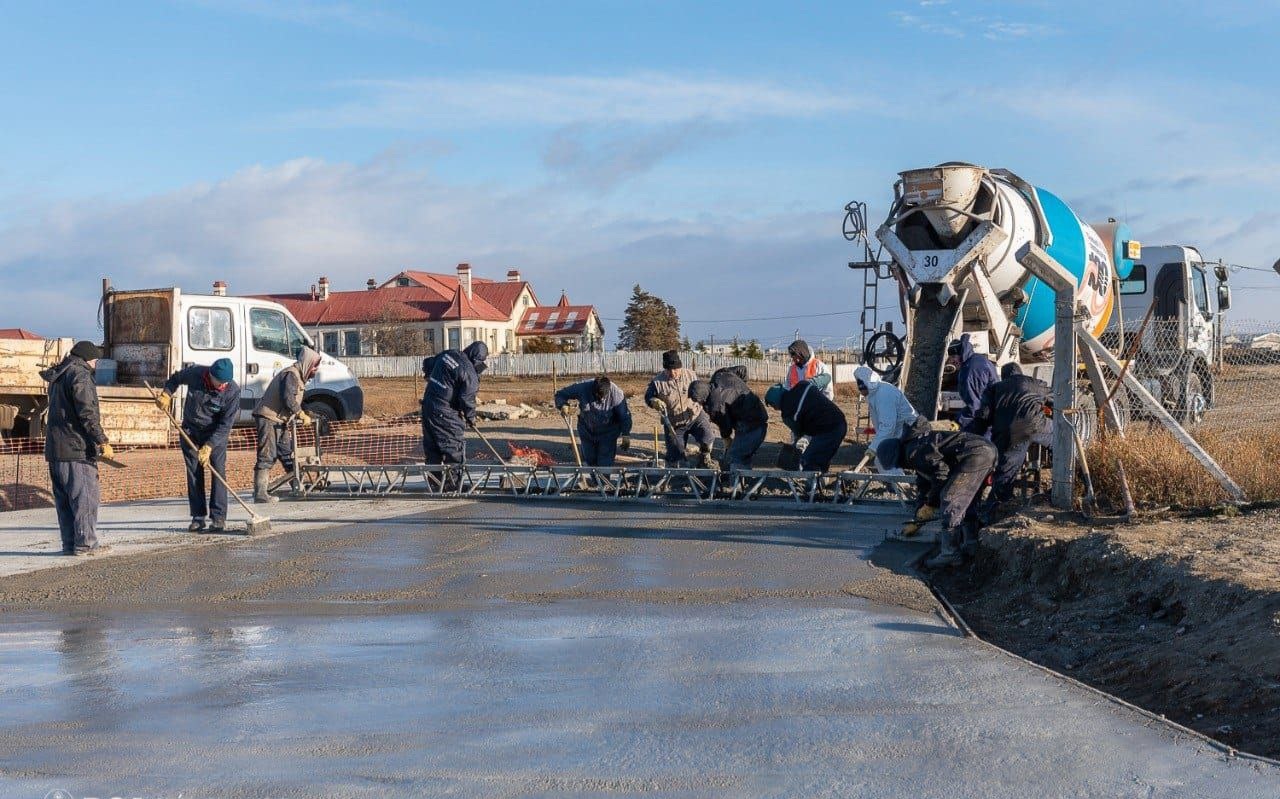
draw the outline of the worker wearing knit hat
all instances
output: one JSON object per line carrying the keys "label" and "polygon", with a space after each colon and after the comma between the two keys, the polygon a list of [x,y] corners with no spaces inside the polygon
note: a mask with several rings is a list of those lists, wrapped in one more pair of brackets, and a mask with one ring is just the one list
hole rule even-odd
{"label": "worker wearing knit hat", "polygon": [[234,365],[230,359],[222,358],[207,366],[198,365],[186,367],[170,376],[156,402],[167,414],[171,407],[174,393],[181,387],[187,388],[183,403],[182,428],[195,446],[183,441],[182,449],[186,468],[189,508],[192,520],[187,530],[193,532],[206,531],[206,516],[209,520],[208,532],[219,533],[225,530],[228,502],[227,490],[223,482],[213,478],[207,492],[205,468],[212,469],[225,476],[227,444],[232,427],[239,416],[241,390],[234,380]]}

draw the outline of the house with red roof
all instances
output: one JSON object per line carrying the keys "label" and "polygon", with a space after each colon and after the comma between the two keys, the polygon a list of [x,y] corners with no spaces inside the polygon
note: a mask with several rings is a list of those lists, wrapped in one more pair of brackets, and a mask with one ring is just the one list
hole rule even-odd
{"label": "house with red roof", "polygon": [[325,352],[335,356],[428,354],[449,348],[463,348],[476,341],[485,341],[491,353],[522,352],[524,341],[545,335],[565,348],[575,350],[599,349],[605,333],[593,306],[571,306],[563,295],[558,306],[541,307],[531,285],[513,268],[502,281],[473,277],[470,264],[463,263],[451,275],[406,269],[380,284],[371,278],[363,291],[333,291],[327,277],[321,277],[308,293],[266,295],[262,297],[283,304],[315,338]]}

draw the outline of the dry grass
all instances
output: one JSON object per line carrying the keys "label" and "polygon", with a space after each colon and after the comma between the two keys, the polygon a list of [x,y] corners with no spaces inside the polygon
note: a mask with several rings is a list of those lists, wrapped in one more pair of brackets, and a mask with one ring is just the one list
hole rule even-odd
{"label": "dry grass", "polygon": [[[1123,505],[1117,466],[1117,457],[1123,464],[1134,501],[1140,507],[1203,508],[1221,504],[1230,498],[1210,474],[1165,430],[1134,425],[1123,439],[1113,437],[1090,444],[1087,455],[1099,501],[1117,509]],[[1242,488],[1251,502],[1280,500],[1280,470],[1276,470],[1276,459],[1280,451],[1280,429],[1254,427],[1247,431],[1196,430],[1197,439],[1218,463]]]}

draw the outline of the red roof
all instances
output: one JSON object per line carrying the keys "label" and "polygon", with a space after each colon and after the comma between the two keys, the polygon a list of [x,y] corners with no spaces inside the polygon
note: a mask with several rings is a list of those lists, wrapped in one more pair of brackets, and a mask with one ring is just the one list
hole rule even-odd
{"label": "red roof", "polygon": [[498,310],[477,294],[473,291],[473,295],[469,298],[460,287],[455,291],[453,299],[447,310],[442,315],[441,319],[457,319],[461,320],[474,319],[489,321],[508,321],[510,316]]}
{"label": "red roof", "polygon": [[[481,297],[493,307],[506,314],[509,319],[522,292],[527,287],[536,306],[537,299],[528,281],[499,281],[472,277],[472,295]],[[424,287],[433,289],[446,298],[451,298],[457,290],[459,282],[456,274],[433,273],[413,270],[405,270],[394,276],[383,284],[384,287],[394,287],[400,278],[405,278]]]}
{"label": "red roof", "polygon": [[0,328],[0,339],[39,340],[43,340],[42,336],[27,330],[19,328]]}
{"label": "red roof", "polygon": [[560,335],[579,334],[585,332],[590,318],[596,313],[593,305],[570,305],[562,303],[555,306],[532,307],[526,310],[516,331],[516,335],[527,336]]}
{"label": "red roof", "polygon": [[449,299],[430,289],[419,287],[382,288],[374,291],[331,291],[328,300],[322,301],[306,294],[260,295],[259,298],[277,302],[285,306],[302,325],[309,327],[320,325],[345,324],[366,324],[383,321],[422,322],[442,320],[450,304]]}

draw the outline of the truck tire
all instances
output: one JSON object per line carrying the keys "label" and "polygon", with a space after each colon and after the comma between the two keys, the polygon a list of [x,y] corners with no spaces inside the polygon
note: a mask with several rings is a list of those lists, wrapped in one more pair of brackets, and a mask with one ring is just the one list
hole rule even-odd
{"label": "truck tire", "polygon": [[338,414],[329,404],[322,401],[314,400],[303,404],[303,410],[317,421],[320,435],[325,436],[332,434],[333,423],[338,422]]}
{"label": "truck tire", "polygon": [[1192,427],[1202,422],[1208,409],[1209,396],[1201,374],[1193,363],[1186,368],[1182,384],[1182,390],[1175,418],[1186,428]]}

